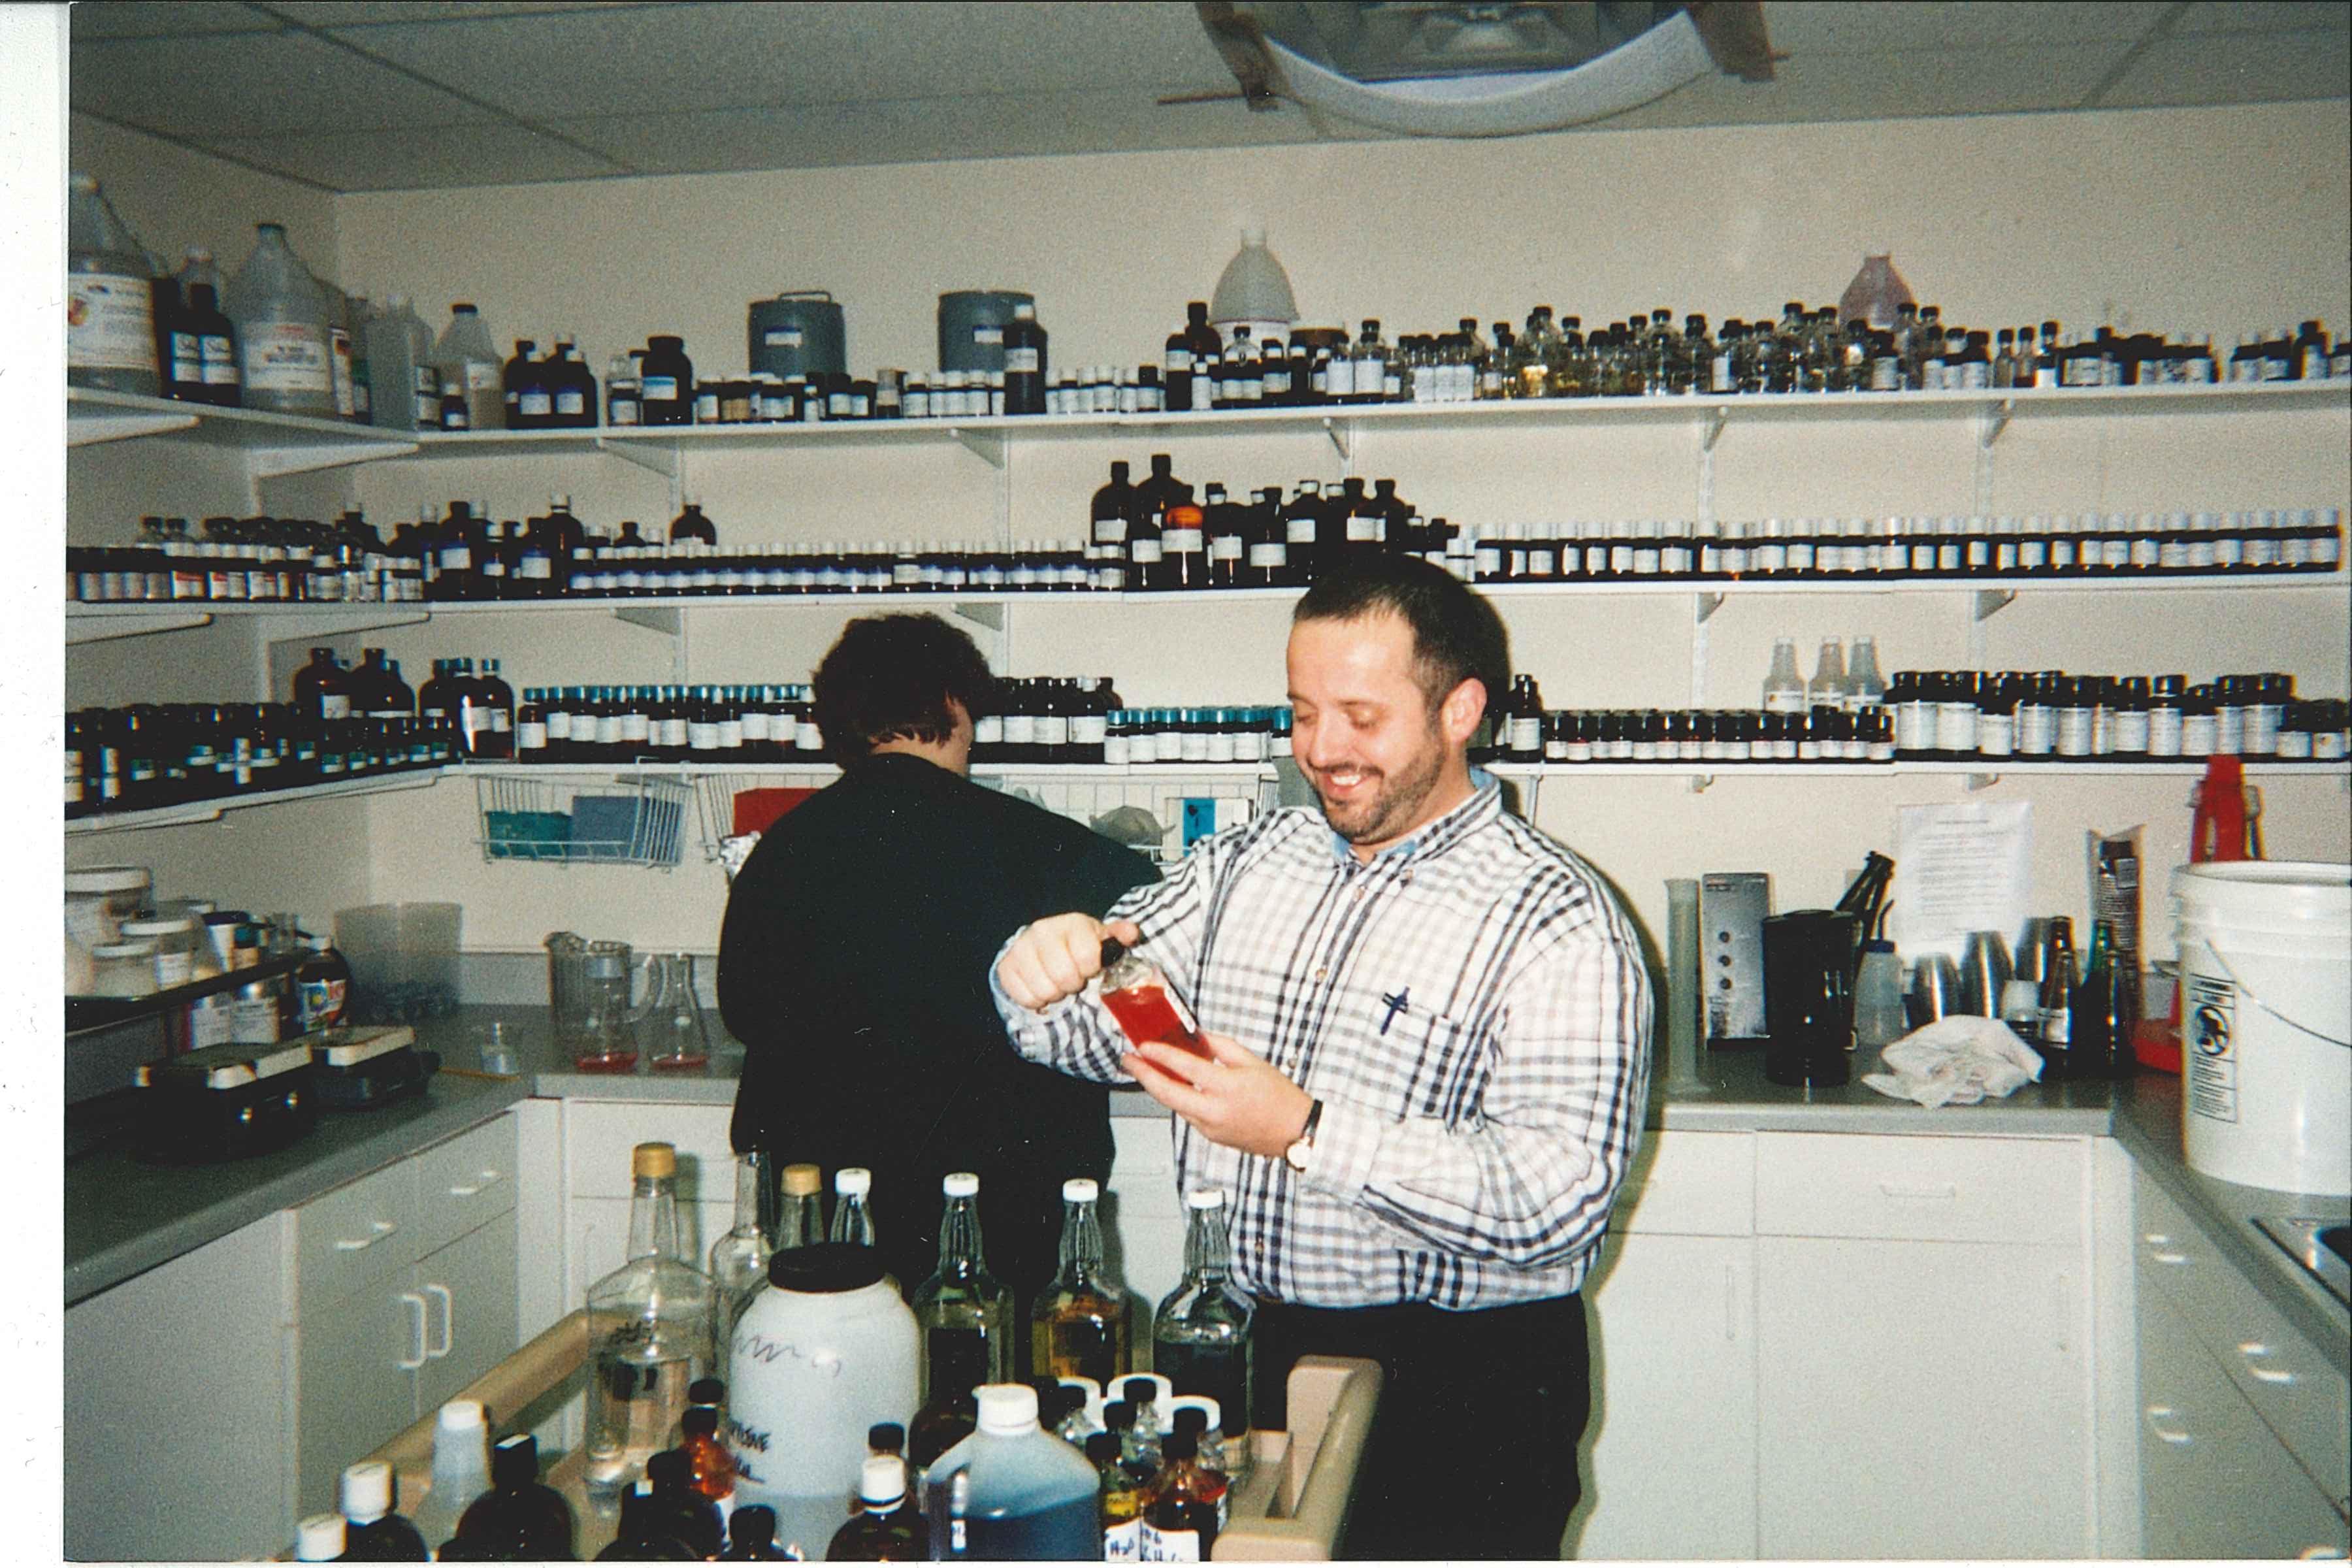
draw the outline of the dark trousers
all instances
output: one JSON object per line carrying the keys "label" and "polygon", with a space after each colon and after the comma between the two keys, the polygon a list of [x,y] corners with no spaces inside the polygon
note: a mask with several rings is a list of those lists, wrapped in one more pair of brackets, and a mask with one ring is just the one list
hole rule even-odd
{"label": "dark trousers", "polygon": [[1344,1559],[1558,1559],[1567,1521],[1580,1497],[1577,1451],[1591,1409],[1587,1322],[1580,1294],[1482,1310],[1449,1311],[1421,1304],[1349,1310],[1313,1309],[1261,1300],[1255,1327],[1254,1424],[1266,1429],[1285,1428],[1286,1373],[1301,1354],[1369,1357],[1386,1373],[1339,1555]]}

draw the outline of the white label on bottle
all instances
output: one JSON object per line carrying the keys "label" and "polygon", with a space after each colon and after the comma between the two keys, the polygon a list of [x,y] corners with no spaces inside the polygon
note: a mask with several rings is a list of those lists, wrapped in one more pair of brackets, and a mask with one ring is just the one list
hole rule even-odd
{"label": "white label on bottle", "polygon": [[1196,554],[1202,552],[1203,545],[1202,532],[1196,527],[1171,527],[1165,529],[1163,539],[1163,549],[1169,554]]}
{"label": "white label on bottle", "polygon": [[1066,747],[1071,741],[1070,721],[1066,715],[1046,715],[1036,718],[1034,723],[1034,741],[1038,745],[1055,748]]}
{"label": "white label on bottle", "polygon": [[464,545],[444,547],[438,553],[439,569],[444,574],[470,570],[471,559],[469,548]]}
{"label": "white label on bottle", "polygon": [[1380,542],[1381,519],[1375,515],[1350,514],[1346,521],[1346,539],[1352,543],[1374,543]]}
{"label": "white label on bottle", "polygon": [[156,368],[151,284],[148,279],[118,274],[73,272],[68,278],[68,361],[69,369],[152,371]]}
{"label": "white label on bottle", "polygon": [[545,388],[535,388],[520,392],[518,400],[518,408],[526,416],[545,417],[551,412],[552,400]]}
{"label": "white label on bottle", "polygon": [[1008,744],[1027,745],[1036,742],[1037,720],[1034,715],[1008,714],[1003,717],[1003,742]]}
{"label": "white label on bottle", "polygon": [[257,322],[247,329],[243,345],[245,384],[256,392],[309,395],[331,395],[332,380],[328,346],[320,329],[307,322]]}
{"label": "white label on bottle", "polygon": [[1229,533],[1213,537],[1210,542],[1210,556],[1213,561],[1239,562],[1243,555],[1243,542],[1239,534]]}
{"label": "white label on bottle", "polygon": [[1354,361],[1343,353],[1336,354],[1329,360],[1326,373],[1325,389],[1329,397],[1338,398],[1353,396],[1356,391],[1356,369]]}
{"label": "white label on bottle", "polygon": [[1280,568],[1287,565],[1287,550],[1285,543],[1277,542],[1255,543],[1249,546],[1247,553],[1248,565],[1256,568]]}
{"label": "white label on bottle", "polygon": [[2149,710],[2126,709],[2116,711],[2114,720],[2114,752],[2124,753],[2146,753],[2149,749],[2151,735],[2151,715]]}
{"label": "white label on bottle", "polygon": [[973,328],[971,339],[975,345],[997,346],[1003,343],[1003,331],[1001,326],[981,325]]}
{"label": "white label on bottle", "polygon": [[644,400],[658,402],[676,402],[678,396],[678,384],[676,377],[663,374],[647,374],[643,378],[640,395]]}
{"label": "white label on bottle", "polygon": [[803,343],[803,334],[801,330],[794,328],[772,328],[764,330],[763,340],[766,346],[797,348]]}
{"label": "white label on bottle", "polygon": [[501,374],[499,365],[490,361],[467,361],[466,365],[466,385],[469,394],[495,390],[499,387]]}
{"label": "white label on bottle", "polygon": [[1317,538],[1317,521],[1311,517],[1296,517],[1287,521],[1286,527],[1287,542],[1292,544],[1313,544]]}
{"label": "white label on bottle", "polygon": [[1136,563],[1156,563],[1162,560],[1162,542],[1160,539],[1137,538],[1127,541],[1128,559]]}
{"label": "white label on bottle", "polygon": [[1532,717],[1517,717],[1509,721],[1507,745],[1512,752],[1523,757],[1531,757],[1540,751],[1542,744],[1543,720]]}
{"label": "white label on bottle", "polygon": [[1095,520],[1092,536],[1096,543],[1117,546],[1125,540],[1126,522],[1124,519],[1114,516]]}
{"label": "white label on bottle", "polygon": [[2095,711],[2090,706],[2071,706],[2056,710],[2055,751],[2062,756],[2084,757],[2095,754],[2094,731]]}
{"label": "white label on bottle", "polygon": [[1011,347],[1004,350],[1004,369],[1007,374],[1027,373],[1034,374],[1042,370],[1040,351],[1033,347]]}
{"label": "white label on bottle", "polygon": [[550,725],[543,721],[525,721],[516,728],[518,752],[522,752],[543,750],[547,747],[550,738]]}
{"label": "white label on bottle", "polygon": [[328,694],[321,697],[321,716],[327,720],[341,720],[350,718],[352,710],[348,696],[343,694]]}
{"label": "white label on bottle", "polygon": [[208,385],[237,385],[240,378],[232,340],[226,336],[209,335],[202,338],[199,346],[203,380]]}

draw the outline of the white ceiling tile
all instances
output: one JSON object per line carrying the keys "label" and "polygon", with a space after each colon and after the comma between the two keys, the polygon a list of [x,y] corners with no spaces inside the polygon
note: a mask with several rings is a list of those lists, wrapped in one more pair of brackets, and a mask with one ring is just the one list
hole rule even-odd
{"label": "white ceiling tile", "polygon": [[111,121],[173,137],[247,136],[292,132],[331,132],[487,121],[496,115],[299,32],[89,43],[73,48],[69,59],[72,108]]}
{"label": "white ceiling tile", "polygon": [[1232,80],[1188,5],[814,4],[685,5],[339,29],[336,35],[372,53],[532,120],[580,117],[599,110],[668,111],[1076,90],[1139,84],[1171,92],[1224,87]]}
{"label": "white ceiling tile", "polygon": [[1296,109],[1253,114],[1239,101],[1161,107],[1135,92],[1101,92],[996,99],[949,99],[699,112],[666,116],[617,116],[547,122],[549,128],[625,161],[645,173],[668,174],[1306,142],[1321,139],[1314,126]]}
{"label": "white ceiling tile", "polygon": [[1921,49],[2018,47],[2044,43],[2137,41],[2169,9],[2163,0],[2100,0],[2096,3],[2025,3],[2021,0],[1767,0],[1763,13],[1771,47],[1792,54],[1893,53]]}
{"label": "white ceiling tile", "polygon": [[536,183],[604,177],[631,172],[613,162],[517,125],[435,125],[418,129],[339,134],[215,139],[204,144],[226,155],[341,192]]}
{"label": "white ceiling tile", "polygon": [[277,31],[280,23],[251,6],[228,0],[81,0],[70,7],[70,37],[75,41],[110,37],[159,37],[225,32]]}
{"label": "white ceiling tile", "polygon": [[2298,33],[2210,34],[2158,41],[2133,62],[2131,69],[2098,100],[2102,108],[2149,107],[2189,101],[2200,103],[2267,102],[2347,97],[2352,90],[2352,34],[2338,31]]}
{"label": "white ceiling tile", "polygon": [[2220,32],[2352,30],[2352,7],[2338,0],[2200,0],[2186,6],[2170,29],[2175,36]]}

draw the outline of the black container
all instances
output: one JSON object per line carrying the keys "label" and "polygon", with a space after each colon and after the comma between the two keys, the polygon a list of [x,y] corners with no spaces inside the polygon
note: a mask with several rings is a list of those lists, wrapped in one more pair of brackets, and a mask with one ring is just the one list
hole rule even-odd
{"label": "black container", "polygon": [[747,364],[753,374],[767,373],[782,377],[824,373],[846,373],[845,319],[843,308],[825,290],[793,290],[772,300],[752,301],[749,309]]}
{"label": "black container", "polygon": [[1025,292],[1010,290],[963,290],[940,294],[938,308],[938,342],[939,369],[953,371],[1001,372],[1004,370],[1003,329],[1013,320],[1014,306],[1025,303],[1034,307],[1034,297]]}
{"label": "black container", "polygon": [[691,361],[684,352],[683,338],[672,335],[649,336],[643,364],[640,392],[641,419],[645,426],[675,426],[693,423],[694,380]]}
{"label": "black container", "polygon": [[1853,976],[1861,920],[1857,914],[1811,910],[1770,917],[1762,921],[1767,1037],[1764,1066],[1769,1082],[1795,1087],[1830,1087],[1850,1081],[1850,1056],[1853,1044]]}

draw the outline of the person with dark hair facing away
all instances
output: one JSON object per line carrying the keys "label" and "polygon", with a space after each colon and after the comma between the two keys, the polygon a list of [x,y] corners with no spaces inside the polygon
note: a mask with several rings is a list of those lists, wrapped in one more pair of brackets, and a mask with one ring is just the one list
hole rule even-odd
{"label": "person with dark hair facing away", "polygon": [[[1286,653],[1297,761],[1321,808],[1283,808],[1199,844],[1168,880],[1122,897],[1107,923],[1082,910],[1032,922],[1003,944],[993,973],[999,1008],[1024,1056],[1097,1081],[1130,1076],[1172,1112],[1178,1185],[1228,1193],[1234,1278],[1257,1296],[1255,1425],[1284,1427],[1286,1373],[1302,1353],[1370,1356],[1385,1381],[1358,1480],[1343,1554],[1368,1558],[1555,1559],[1580,1492],[1576,1452],[1590,1413],[1590,1370],[1582,1289],[1640,1132],[1646,1087],[1652,999],[1633,923],[1598,873],[1567,848],[1504,812],[1495,781],[1469,768],[1466,749],[1490,695],[1507,689],[1507,639],[1490,605],[1437,567],[1393,556],[1318,580],[1297,605]],[[1106,1011],[1078,994],[1098,971],[1106,934],[1153,962],[1197,1017],[1210,1058],[1165,1043],[1129,1044]]]}
{"label": "person with dark hair facing away", "polygon": [[720,941],[716,992],[724,1021],[747,1051],[731,1127],[733,1147],[824,1167],[864,1166],[874,1172],[870,1202],[883,1264],[908,1291],[937,1268],[942,1177],[959,1170],[978,1173],[986,1263],[1014,1291],[1022,1312],[1055,1269],[1065,1178],[1108,1180],[1112,1156],[1106,1089],[1025,1062],[1008,1049],[986,976],[1004,929],[1070,907],[1097,911],[1158,874],[1150,860],[1050,812],[969,780],[974,718],[990,712],[995,681],[971,639],[932,615],[887,615],[852,620],[814,673],[815,718],[842,777],[773,823],[733,880]]}

